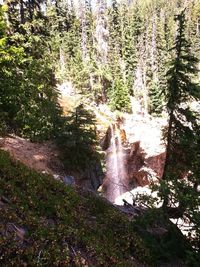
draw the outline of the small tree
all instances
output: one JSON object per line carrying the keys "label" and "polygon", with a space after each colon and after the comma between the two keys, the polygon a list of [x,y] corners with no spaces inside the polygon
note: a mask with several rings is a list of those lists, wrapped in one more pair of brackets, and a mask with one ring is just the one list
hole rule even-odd
{"label": "small tree", "polygon": [[163,103],[162,94],[159,85],[160,84],[153,81],[151,85],[149,96],[150,102],[150,110],[149,110],[151,115],[156,116],[161,116],[162,111],[163,107]]}
{"label": "small tree", "polygon": [[124,112],[130,112],[131,108],[130,99],[128,92],[127,86],[119,79],[118,79],[113,82],[113,84],[110,94],[110,105],[112,110],[116,110]]}
{"label": "small tree", "polygon": [[93,114],[88,110],[87,111],[81,103],[75,109],[69,116],[63,118],[63,120],[61,124],[61,128],[58,132],[57,137],[58,144],[61,148],[63,152],[65,167],[69,170],[77,170],[84,169],[91,160],[94,159],[95,153],[95,147],[97,143],[97,140],[95,126],[95,118]]}

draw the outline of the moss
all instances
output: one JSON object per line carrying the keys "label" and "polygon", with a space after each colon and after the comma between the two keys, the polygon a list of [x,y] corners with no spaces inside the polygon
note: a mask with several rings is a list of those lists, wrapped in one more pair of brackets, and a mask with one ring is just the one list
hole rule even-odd
{"label": "moss", "polygon": [[[0,244],[1,266],[71,266],[117,266],[140,266],[135,263],[135,259],[150,262],[151,260],[150,254],[144,243],[131,226],[131,224],[124,215],[107,202],[91,193],[82,191],[65,185],[55,180],[50,176],[40,174],[11,159],[6,152],[0,151],[0,196],[8,200],[9,203],[3,203],[0,207],[0,233],[1,235]],[[25,234],[21,237],[11,226],[15,226],[23,230]]]}

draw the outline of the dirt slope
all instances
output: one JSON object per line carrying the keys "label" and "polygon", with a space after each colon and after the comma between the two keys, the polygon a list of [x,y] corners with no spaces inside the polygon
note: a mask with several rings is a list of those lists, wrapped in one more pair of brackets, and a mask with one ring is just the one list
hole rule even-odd
{"label": "dirt slope", "polygon": [[59,159],[59,153],[55,145],[50,142],[38,143],[33,143],[28,140],[12,135],[14,136],[10,136],[5,138],[1,138],[1,142],[0,143],[1,147],[4,151],[8,151],[12,157],[18,160],[27,166],[36,170],[43,173],[47,173],[53,175],[64,175],[64,168],[61,161]]}

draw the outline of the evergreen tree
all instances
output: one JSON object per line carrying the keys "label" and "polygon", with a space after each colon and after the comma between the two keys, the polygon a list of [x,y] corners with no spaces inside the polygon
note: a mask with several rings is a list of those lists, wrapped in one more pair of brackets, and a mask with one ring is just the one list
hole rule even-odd
{"label": "evergreen tree", "polygon": [[115,79],[111,88],[110,95],[110,105],[112,110],[116,110],[124,112],[129,112],[131,111],[130,98],[128,92],[128,88],[124,86],[123,82],[124,81]]}
{"label": "evergreen tree", "polygon": [[48,33],[46,29],[46,20],[44,15],[41,11],[40,2],[28,2],[24,3],[22,12],[22,3],[18,1],[10,1],[7,10],[7,24],[8,22],[6,41],[10,51],[21,51],[21,58],[14,57],[12,60],[12,65],[4,66],[5,73],[12,73],[12,76],[2,79],[1,86],[3,86],[2,95],[5,100],[2,105],[4,106],[3,109],[9,113],[9,124],[11,129],[20,135],[25,136],[33,140],[37,140],[48,139],[54,136],[57,118],[61,112],[57,100],[58,94],[55,89],[55,78],[49,52],[48,40]]}
{"label": "evergreen tree", "polygon": [[129,11],[129,6],[125,4],[121,6],[121,39],[122,53],[121,51],[122,57],[123,67],[122,69],[124,85],[128,88],[128,93],[132,95],[133,95],[133,90],[134,74],[136,67],[137,63],[136,54],[136,47],[137,43],[136,41],[137,37],[135,36],[139,33],[136,33],[137,31],[136,27],[135,20],[133,12],[135,11],[134,9]]}
{"label": "evergreen tree", "polygon": [[163,203],[163,210],[171,217],[179,217],[186,218],[193,224],[197,234],[197,239],[199,243],[199,229],[200,224],[199,215],[199,208],[200,202],[198,190],[198,186],[200,185],[199,172],[200,152],[199,154],[200,142],[200,130],[198,118],[196,112],[190,108],[192,101],[198,101],[200,96],[200,86],[193,81],[198,70],[197,67],[198,59],[192,55],[191,47],[185,36],[185,11],[184,11],[174,18],[178,23],[178,28],[174,47],[172,49],[174,57],[171,62],[170,67],[167,73],[167,88],[165,96],[167,104],[167,108],[169,120],[166,136],[167,147],[164,171],[161,183],[161,190],[164,202]]}
{"label": "evergreen tree", "polygon": [[22,90],[21,91],[22,77],[21,66],[24,59],[24,52],[23,48],[21,48],[9,43],[9,38],[7,34],[7,30],[8,30],[5,19],[5,13],[8,7],[0,5],[0,115],[1,125],[0,129],[1,133],[9,131],[15,127],[14,123],[14,119],[16,115],[19,111],[21,107],[20,103]]}
{"label": "evergreen tree", "polygon": [[95,126],[95,118],[92,112],[91,112],[84,107],[83,104],[79,104],[75,109],[69,116],[63,117],[63,119],[61,127],[57,134],[58,145],[61,147],[63,153],[65,166],[69,170],[76,170],[85,169],[88,163],[92,161],[97,155],[95,151],[95,147],[97,144],[97,140]]}
{"label": "evergreen tree", "polygon": [[[156,42],[156,49],[154,49],[156,64],[152,65],[151,69],[152,73],[151,80],[149,86],[149,112],[154,116],[161,116],[163,111],[164,103],[163,91],[166,89],[166,69],[167,61],[169,57],[169,53],[167,36],[169,35],[168,30],[168,23],[169,23],[165,15],[164,14],[164,9],[161,8],[160,10],[156,10],[157,12],[157,17],[156,21],[157,21],[156,37],[153,37],[152,42]],[[156,38],[156,40],[153,39]]]}
{"label": "evergreen tree", "polygon": [[110,74],[112,78],[112,82],[110,87],[109,98],[109,102],[113,110],[117,109],[118,110],[130,111],[130,101],[129,94],[132,90],[133,74],[134,64],[133,60],[134,56],[134,46],[132,26],[130,22],[132,15],[128,16],[128,11],[125,5],[121,5],[116,1],[112,1],[112,5],[109,11],[109,64]]}
{"label": "evergreen tree", "polygon": [[95,28],[94,39],[95,53],[94,58],[95,64],[94,62],[95,68],[95,77],[94,82],[97,84],[96,89],[96,99],[97,103],[101,102],[102,103],[106,103],[107,101],[107,87],[108,81],[105,74],[105,70],[107,70],[108,52],[108,38],[109,34],[108,27],[107,23],[106,4],[105,0],[98,0],[96,4],[96,9],[94,14],[95,18]]}
{"label": "evergreen tree", "polygon": [[162,89],[159,85],[161,84],[158,82],[156,82],[152,81],[151,86],[149,92],[150,107],[149,111],[151,115],[156,116],[161,116],[163,109],[163,99]]}
{"label": "evergreen tree", "polygon": [[120,19],[119,8],[118,4],[116,0],[114,0],[111,2],[111,6],[109,10],[109,43],[110,51],[108,52],[115,50],[121,55],[121,26]]}

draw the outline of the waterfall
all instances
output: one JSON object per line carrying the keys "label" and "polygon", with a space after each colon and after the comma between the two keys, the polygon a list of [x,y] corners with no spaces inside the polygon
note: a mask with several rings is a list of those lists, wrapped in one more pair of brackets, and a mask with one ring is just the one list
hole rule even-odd
{"label": "waterfall", "polygon": [[126,188],[126,182],[127,174],[125,166],[126,155],[123,148],[121,134],[119,125],[115,124],[110,126],[111,134],[110,146],[109,147],[107,151],[107,161],[106,165],[107,171],[107,189],[106,196],[111,202],[115,202],[115,199],[122,194],[127,191]]}

